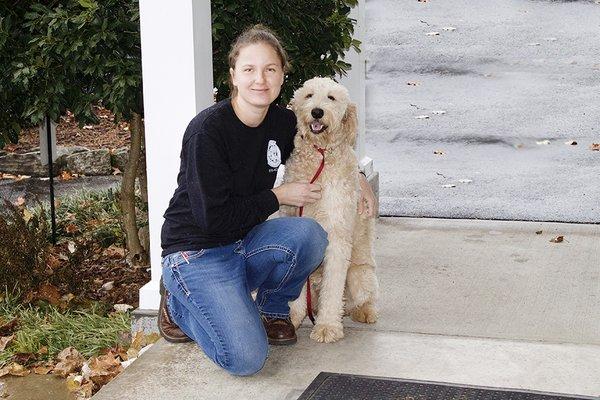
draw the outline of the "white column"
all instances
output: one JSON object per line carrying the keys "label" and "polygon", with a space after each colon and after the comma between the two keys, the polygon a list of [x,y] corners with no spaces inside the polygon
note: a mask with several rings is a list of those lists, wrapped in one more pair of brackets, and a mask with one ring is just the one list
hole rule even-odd
{"label": "white column", "polygon": [[364,44],[365,34],[365,0],[360,0],[356,6],[351,10],[350,17],[356,19],[357,23],[354,27],[354,38],[362,42],[361,49],[361,53],[358,53],[352,48],[345,56],[344,60],[352,65],[352,69],[349,71],[347,76],[341,78],[339,82],[348,88],[352,101],[356,103],[358,110],[358,134],[356,148],[360,164],[368,177],[373,173],[372,159],[366,156],[365,151],[365,117],[366,119],[365,107],[366,73]]}
{"label": "white column", "polygon": [[157,310],[160,298],[158,289],[161,272],[161,256],[160,234],[164,213],[176,186],[176,180],[180,165],[180,153],[183,134],[190,120],[200,111],[213,103],[212,58],[211,16],[210,0],[181,0],[170,2],[151,0],[139,0],[140,12],[142,61],[148,187],[151,273],[151,281],[140,289],[140,309]]}

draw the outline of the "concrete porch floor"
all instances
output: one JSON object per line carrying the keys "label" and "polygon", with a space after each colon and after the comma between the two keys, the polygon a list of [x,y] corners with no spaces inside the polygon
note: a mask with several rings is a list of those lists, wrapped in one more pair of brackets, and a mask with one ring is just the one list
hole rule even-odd
{"label": "concrete porch floor", "polygon": [[[256,376],[243,378],[230,376],[212,364],[194,344],[176,345],[160,341],[97,394],[93,399],[296,399],[321,371],[338,372],[494,387],[512,388],[595,396],[600,394],[600,225],[491,221],[396,218],[380,218],[377,229],[376,255],[381,286],[380,321],[371,327],[345,320],[345,338],[336,344],[319,344],[309,339],[310,326],[306,324],[298,331],[299,343],[289,347],[272,347],[265,368]],[[551,243],[550,239],[559,235],[564,236],[564,243]]]}

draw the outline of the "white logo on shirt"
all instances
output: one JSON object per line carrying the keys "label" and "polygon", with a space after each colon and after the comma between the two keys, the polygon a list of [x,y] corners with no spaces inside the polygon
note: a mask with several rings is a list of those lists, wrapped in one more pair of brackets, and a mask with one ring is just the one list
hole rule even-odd
{"label": "white logo on shirt", "polygon": [[278,146],[277,145],[275,140],[271,140],[268,142],[267,155],[267,162],[270,167],[275,168],[279,167],[281,163],[281,152]]}

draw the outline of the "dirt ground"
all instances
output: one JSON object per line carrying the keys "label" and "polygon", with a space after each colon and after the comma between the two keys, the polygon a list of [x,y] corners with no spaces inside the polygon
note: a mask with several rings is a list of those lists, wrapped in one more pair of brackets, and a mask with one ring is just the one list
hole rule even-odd
{"label": "dirt ground", "polygon": [[[100,124],[79,126],[72,113],[68,111],[66,116],[61,117],[57,127],[57,146],[82,146],[91,149],[105,148],[114,149],[130,145],[130,140],[129,123],[122,121],[115,123],[114,115],[106,109],[95,105],[94,112]],[[24,153],[31,151],[39,147],[39,133],[38,128],[34,127],[22,131],[20,135],[18,144],[8,143],[3,150],[7,152]]]}

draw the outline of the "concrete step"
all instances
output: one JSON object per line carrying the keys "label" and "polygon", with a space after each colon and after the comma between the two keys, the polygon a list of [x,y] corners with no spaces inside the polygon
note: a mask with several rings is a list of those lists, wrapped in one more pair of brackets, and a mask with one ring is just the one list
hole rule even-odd
{"label": "concrete step", "polygon": [[[264,399],[295,399],[321,371],[361,374],[485,386],[535,390],[596,396],[600,394],[600,225],[396,218],[381,218],[377,225],[376,257],[381,285],[380,320],[374,325],[359,324],[345,319],[345,338],[336,344],[319,344],[309,339],[310,327],[306,322],[298,332],[299,344],[289,347],[273,347],[264,369],[255,376],[247,378],[232,377],[212,364],[194,344],[175,345],[160,341],[96,395],[95,399]],[[550,239],[559,235],[565,236],[563,243],[551,243]]]}
{"label": "concrete step", "polygon": [[392,377],[484,386],[535,390],[595,396],[600,395],[600,346],[588,345],[556,344],[439,336],[365,330],[348,328],[344,340],[333,344],[319,344],[309,339],[309,329],[301,328],[297,345],[286,347],[272,347],[265,368],[253,377],[233,377],[217,367],[193,344],[169,344],[162,339],[95,396],[95,400],[135,400],[172,399],[183,400],[234,399],[295,400],[321,371]]}

